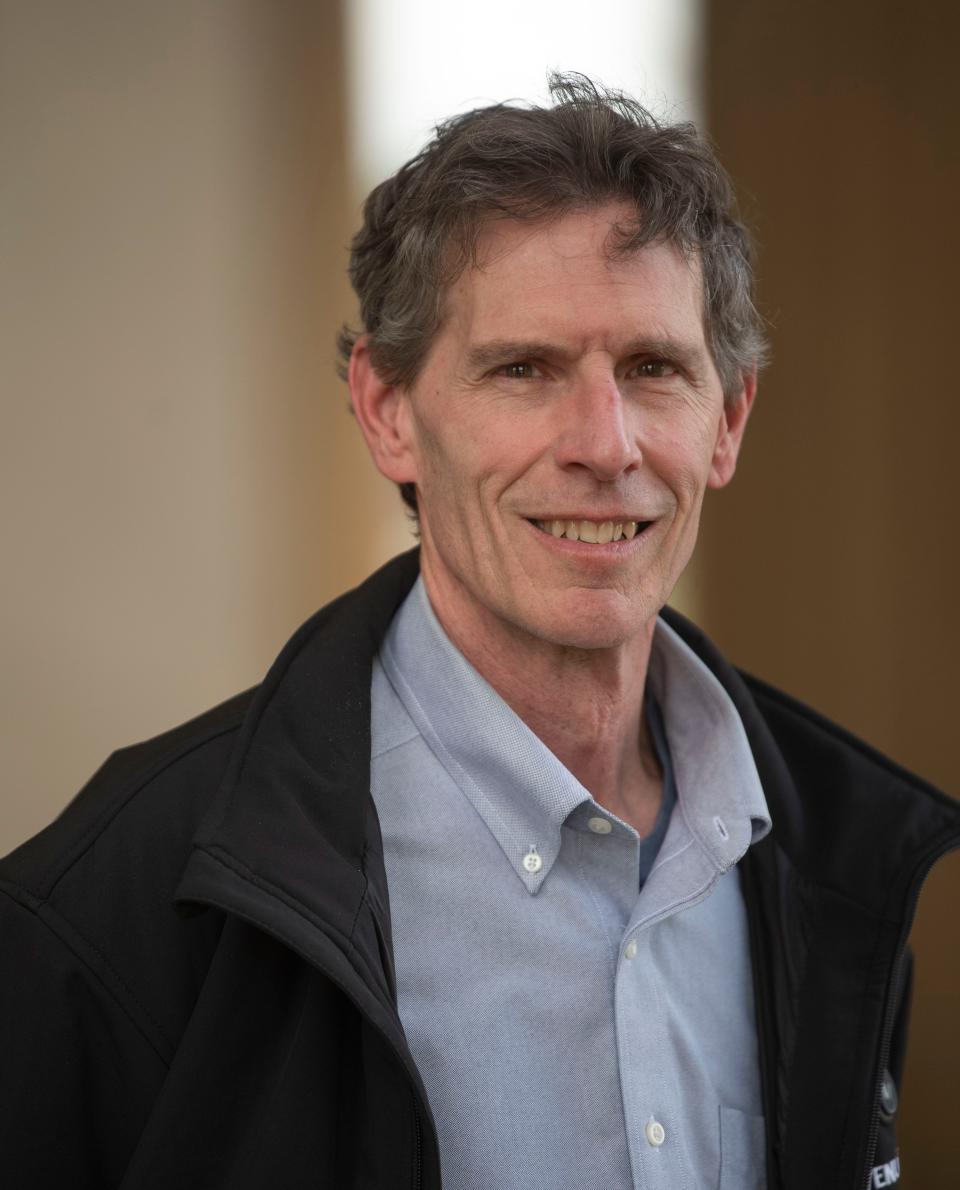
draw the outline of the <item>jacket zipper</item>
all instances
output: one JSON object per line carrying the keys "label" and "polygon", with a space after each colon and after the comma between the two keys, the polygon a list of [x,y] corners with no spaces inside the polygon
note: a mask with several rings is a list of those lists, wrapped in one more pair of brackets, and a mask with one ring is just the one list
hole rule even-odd
{"label": "jacket zipper", "polygon": [[422,1128],[415,1096],[413,1101],[414,1123],[414,1154],[413,1177],[412,1185],[414,1190],[421,1190],[422,1184]]}
{"label": "jacket zipper", "polygon": [[752,976],[754,980],[758,1043],[760,1058],[761,1093],[766,1124],[765,1153],[766,1177],[769,1187],[779,1187],[782,1180],[774,1175],[777,1162],[774,1141],[777,1114],[775,1093],[776,1073],[772,1062],[774,1030],[770,1019],[769,959],[758,917],[757,902],[759,898],[754,870],[746,865],[742,871],[748,922]]}
{"label": "jacket zipper", "polygon": [[948,842],[939,844],[924,860],[916,870],[908,894],[907,907],[891,971],[890,989],[884,1014],[879,1055],[880,1059],[874,1093],[871,1121],[867,1144],[865,1165],[860,1183],[863,1190],[870,1190],[871,1176],[879,1135],[880,1118],[879,1107],[883,1076],[888,1064],[892,1034],[898,1006],[901,967],[907,942],[913,923],[920,893],[930,871],[937,861],[952,850],[960,846],[960,839],[954,838]]}

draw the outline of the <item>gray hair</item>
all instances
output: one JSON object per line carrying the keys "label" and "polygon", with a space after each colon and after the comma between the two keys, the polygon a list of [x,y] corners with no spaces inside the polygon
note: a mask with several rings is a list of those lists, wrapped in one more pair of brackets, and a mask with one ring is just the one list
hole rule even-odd
{"label": "gray hair", "polygon": [[[612,252],[626,256],[653,242],[667,243],[701,263],[705,334],[727,399],[739,393],[745,373],[764,364],[767,351],[760,318],[753,302],[754,279],[748,233],[738,217],[731,182],[712,151],[691,123],[664,124],[628,95],[598,86],[579,73],[550,75],[551,107],[498,104],[470,111],[438,125],[433,139],[413,158],[371,192],[363,207],[363,225],[352,241],[349,275],[360,304],[361,332],[344,326],[337,338],[343,376],[358,335],[367,334],[372,366],[385,383],[407,387],[415,380],[444,318],[447,288],[476,257],[477,241],[488,219],[538,220],[615,201],[631,203],[638,217],[618,229]],[[400,491],[409,508],[416,512],[415,485],[401,484]]]}

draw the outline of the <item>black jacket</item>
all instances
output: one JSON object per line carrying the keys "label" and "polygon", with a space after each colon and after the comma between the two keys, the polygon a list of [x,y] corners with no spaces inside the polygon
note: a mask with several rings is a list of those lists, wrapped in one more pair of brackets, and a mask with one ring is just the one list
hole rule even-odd
{"label": "black jacket", "polygon": [[[121,1187],[125,1190],[276,1190],[440,1187],[431,1113],[396,1012],[388,895],[379,829],[369,791],[371,661],[388,624],[417,574],[415,554],[395,560],[358,589],[318,612],[291,640],[260,687],[161,737],[114,754],[58,820],[0,864],[3,976],[0,985],[0,1175],[11,1190]],[[742,861],[755,981],[771,1187],[864,1190],[870,1166],[893,1156],[892,1130],[879,1116],[881,1075],[888,1066],[898,1081],[902,1053],[905,944],[921,882],[935,859],[960,842],[960,813],[954,803],[794,701],[730,668],[696,629],[672,613],[664,613],[728,689],[743,719],[773,818],[773,832]]]}

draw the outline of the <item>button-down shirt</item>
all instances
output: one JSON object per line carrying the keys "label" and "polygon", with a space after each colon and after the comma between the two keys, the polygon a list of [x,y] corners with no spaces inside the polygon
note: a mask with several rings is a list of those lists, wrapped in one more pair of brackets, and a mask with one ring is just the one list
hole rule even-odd
{"label": "button-down shirt", "polygon": [[770,826],[766,805],[742,724],[721,685],[671,629],[658,620],[648,672],[648,691],[660,706],[678,798],[655,860],[641,888],[644,840],[597,802],[457,650],[442,631],[420,581],[394,619],[372,678],[372,791],[381,821],[391,904],[400,1016],[426,1088],[437,1125],[444,1185],[452,1190],[675,1189],[762,1186],[764,1139],[747,930],[735,863]]}

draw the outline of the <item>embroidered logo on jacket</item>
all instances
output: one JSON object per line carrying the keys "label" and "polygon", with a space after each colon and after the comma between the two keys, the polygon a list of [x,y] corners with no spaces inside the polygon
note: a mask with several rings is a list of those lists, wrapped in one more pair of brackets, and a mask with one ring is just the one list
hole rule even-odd
{"label": "embroidered logo on jacket", "polygon": [[900,1179],[900,1159],[897,1155],[890,1161],[875,1167],[871,1170],[870,1183],[871,1190],[892,1186]]}

